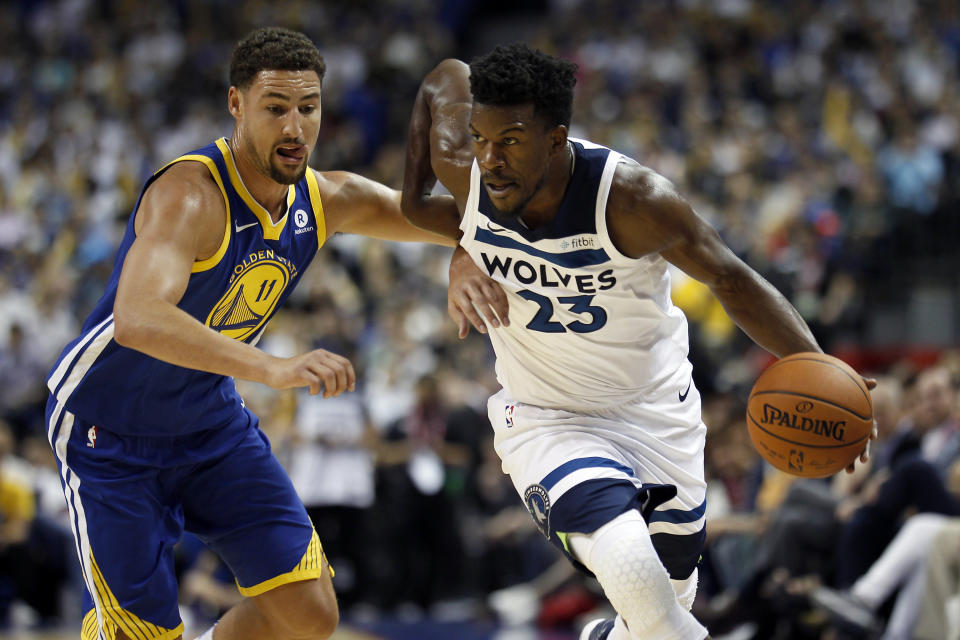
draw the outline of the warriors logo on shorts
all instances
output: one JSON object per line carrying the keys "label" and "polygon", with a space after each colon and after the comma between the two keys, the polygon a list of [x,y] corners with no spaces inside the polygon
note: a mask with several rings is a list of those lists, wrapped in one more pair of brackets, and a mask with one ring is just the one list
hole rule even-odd
{"label": "warriors logo on shorts", "polygon": [[524,501],[540,532],[549,539],[551,534],[550,527],[550,502],[547,490],[539,484],[528,486],[524,494]]}

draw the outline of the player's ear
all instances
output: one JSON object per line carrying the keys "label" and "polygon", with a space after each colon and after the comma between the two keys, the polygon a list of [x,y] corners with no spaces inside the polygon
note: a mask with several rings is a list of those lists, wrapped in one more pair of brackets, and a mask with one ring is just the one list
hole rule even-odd
{"label": "player's ear", "polygon": [[235,86],[231,86],[228,91],[228,110],[234,118],[239,119],[242,114],[240,90]]}
{"label": "player's ear", "polygon": [[566,125],[558,125],[549,131],[548,135],[550,139],[550,145],[551,153],[558,153],[564,151],[566,146],[568,135],[568,131]]}

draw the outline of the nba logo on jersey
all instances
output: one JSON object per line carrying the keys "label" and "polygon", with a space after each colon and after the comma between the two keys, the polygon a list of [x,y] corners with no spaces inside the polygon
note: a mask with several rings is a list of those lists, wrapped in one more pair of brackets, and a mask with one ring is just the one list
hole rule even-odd
{"label": "nba logo on jersey", "polygon": [[514,426],[514,416],[516,409],[516,404],[507,404],[505,407],[505,417],[506,427],[510,428]]}
{"label": "nba logo on jersey", "polygon": [[550,539],[550,502],[547,490],[538,484],[528,486],[524,494],[524,501],[539,530],[546,538]]}
{"label": "nba logo on jersey", "polygon": [[96,426],[92,426],[88,431],[87,435],[88,439],[87,446],[91,448],[95,448],[98,434],[98,429]]}

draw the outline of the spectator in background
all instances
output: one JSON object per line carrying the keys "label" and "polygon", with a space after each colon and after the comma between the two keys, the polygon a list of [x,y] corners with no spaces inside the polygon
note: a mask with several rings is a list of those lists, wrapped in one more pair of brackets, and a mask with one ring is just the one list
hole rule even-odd
{"label": "spectator in background", "polygon": [[960,519],[955,518],[945,523],[931,543],[925,569],[924,599],[915,630],[914,640],[960,640],[960,578]]}
{"label": "spectator in background", "polygon": [[15,598],[30,594],[37,589],[37,577],[30,558],[25,552],[31,524],[35,516],[36,509],[32,492],[27,484],[14,476],[5,468],[8,464],[6,460],[13,452],[15,445],[14,433],[6,423],[0,423],[0,623],[6,624],[10,606]]}
{"label": "spectator in background", "polygon": [[922,252],[927,253],[939,243],[931,233],[930,216],[937,207],[944,170],[942,157],[935,149],[918,139],[912,123],[902,122],[895,125],[893,141],[880,151],[878,158],[878,167],[887,184],[887,194],[896,219],[896,236],[899,240],[900,258],[915,256]]}
{"label": "spectator in background", "polygon": [[289,435],[288,472],[313,524],[324,541],[324,550],[336,573],[333,580],[341,607],[347,609],[361,598],[370,580],[369,560],[371,543],[369,534],[368,511],[375,503],[375,455],[380,437],[368,419],[360,393],[324,399],[304,393],[297,393],[293,432]]}
{"label": "spectator in background", "polygon": [[22,478],[22,473],[10,468],[16,444],[14,433],[7,423],[0,421],[0,625],[8,623],[9,608],[14,600],[19,599],[31,607],[44,625],[55,624],[61,617],[60,602],[62,591],[70,585],[73,551],[69,534],[46,519],[38,517],[35,494],[28,481]]}
{"label": "spectator in background", "polygon": [[0,344],[0,414],[8,420],[18,438],[28,433],[41,431],[43,422],[44,384],[45,369],[49,366],[49,362],[41,356],[19,323],[10,324],[6,344]]}
{"label": "spectator in background", "polygon": [[407,415],[390,426],[384,436],[385,441],[378,451],[379,477],[377,485],[376,528],[378,534],[372,562],[380,573],[375,577],[380,604],[392,607],[401,604],[412,604],[422,609],[429,607],[434,601],[459,595],[462,575],[460,563],[450,562],[450,558],[461,558],[464,554],[463,542],[455,512],[455,499],[462,488],[456,486],[457,471],[466,468],[471,462],[471,449],[450,440],[449,428],[452,410],[443,394],[439,380],[433,376],[423,376],[416,382],[415,403]]}
{"label": "spectator in background", "polygon": [[840,586],[849,586],[870,567],[893,538],[907,509],[923,512],[960,516],[957,504],[947,491],[946,478],[949,469],[960,457],[960,426],[957,421],[956,391],[949,371],[940,365],[923,370],[917,378],[914,400],[908,423],[899,428],[897,454],[889,461],[889,465],[872,476],[853,502],[844,505],[844,512],[850,514],[849,520],[843,523],[838,542],[837,563],[837,581]]}
{"label": "spectator in background", "polygon": [[[791,577],[815,577],[818,583],[834,579],[836,541],[842,525],[836,516],[840,502],[855,492],[875,462],[873,457],[851,475],[839,474],[828,480],[798,479],[775,472],[765,464],[756,496],[757,504],[745,512],[712,519],[708,532],[709,545],[705,557],[708,565],[719,569],[718,573],[728,578],[721,586],[726,592],[699,607],[700,616],[713,633],[721,633],[749,621],[756,625],[753,637],[760,639],[770,637],[778,627],[793,624],[804,603],[795,601],[791,593]],[[900,415],[900,395],[897,381],[888,377],[879,380],[873,392],[880,444],[887,438]],[[711,460],[723,459],[737,451],[725,452],[727,448],[722,441],[708,450]],[[740,418],[731,433],[735,435],[744,432]],[[752,454],[753,447],[742,437],[740,447],[747,447]]]}
{"label": "spectator in background", "polygon": [[[884,640],[909,640],[915,637],[914,629],[922,610],[936,609],[923,604],[933,599],[942,606],[946,604],[948,594],[943,593],[943,576],[950,574],[935,566],[942,561],[949,563],[949,559],[941,556],[947,548],[936,549],[934,542],[955,530],[960,518],[960,460],[951,466],[948,478],[948,489],[954,505],[953,517],[937,513],[919,513],[908,517],[892,541],[864,575],[859,578],[848,590],[838,591],[825,587],[818,587],[811,593],[811,601],[824,609],[837,619],[864,632],[876,631],[880,626],[877,614],[888,598],[897,595],[883,635]],[[945,634],[941,633],[935,637],[944,638]],[[935,574],[930,580],[931,569]]]}

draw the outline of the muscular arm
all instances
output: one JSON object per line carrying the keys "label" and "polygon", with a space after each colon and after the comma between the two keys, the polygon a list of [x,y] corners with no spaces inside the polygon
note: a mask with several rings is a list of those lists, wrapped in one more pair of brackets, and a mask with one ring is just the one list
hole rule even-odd
{"label": "muscular arm", "polygon": [[780,292],[733,253],[710,225],[696,214],[669,181],[650,170],[633,163],[623,162],[618,166],[608,204],[607,215],[612,241],[623,254],[634,257],[657,253],[692,277],[708,285],[733,320],[756,343],[778,357],[801,351],[821,351],[809,328],[796,310]]}
{"label": "muscular arm", "polygon": [[[458,235],[442,235],[414,225],[403,216],[400,206],[401,193],[377,182],[349,172],[334,171],[318,173],[317,178],[324,209],[328,237],[338,232],[357,234],[375,238],[398,241],[416,241],[455,247]],[[455,206],[452,201],[447,204],[455,211]]]}
{"label": "muscular arm", "polygon": [[[448,59],[440,63],[423,81],[416,98],[409,127],[402,202],[403,214],[414,224],[449,237],[459,238],[460,213],[465,205],[469,189],[469,181],[473,155],[469,133],[469,120],[472,101],[469,84],[469,66],[458,60]],[[438,178],[454,197],[429,195]]]}
{"label": "muscular arm", "polygon": [[265,383],[278,388],[308,386],[314,394],[324,389],[325,395],[336,395],[354,384],[352,366],[339,356],[318,350],[293,358],[279,359],[243,342],[234,340],[209,328],[177,306],[186,289],[194,261],[212,256],[222,240],[227,220],[223,197],[204,166],[190,162],[174,165],[148,189],[136,214],[135,228],[137,235],[125,258],[114,306],[115,339],[118,344],[183,367]]}
{"label": "muscular arm", "polygon": [[269,356],[260,350],[222,335],[206,326],[176,306],[186,289],[194,260],[212,255],[222,238],[226,220],[226,211],[222,196],[204,167],[195,163],[182,163],[172,167],[149,188],[136,214],[136,237],[125,259],[114,306],[115,338],[118,343],[164,361],[185,367],[262,382]]}

